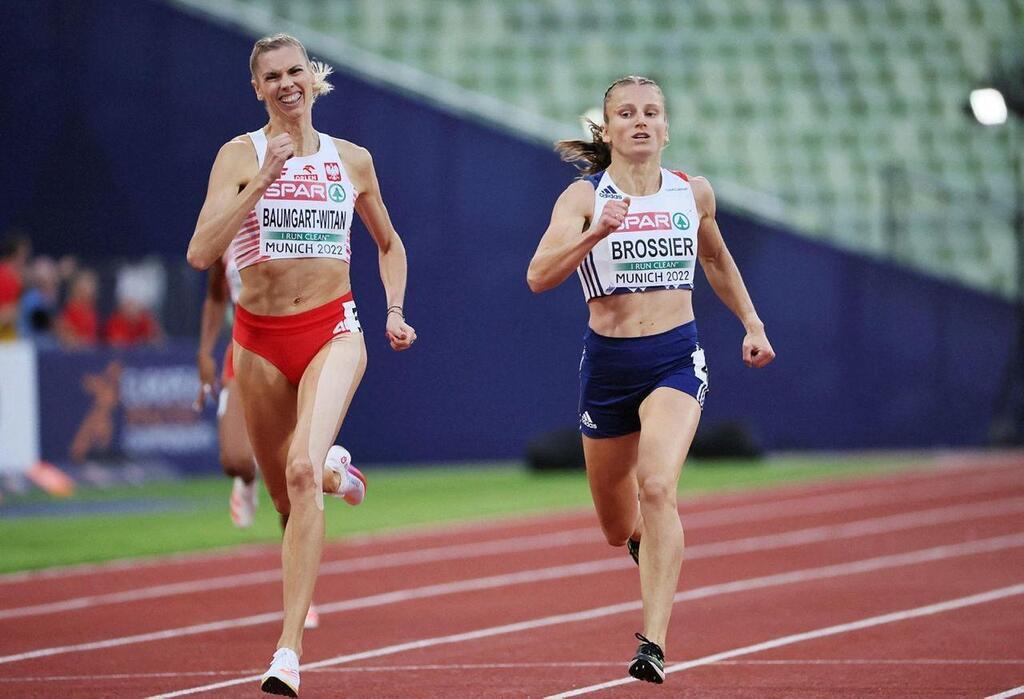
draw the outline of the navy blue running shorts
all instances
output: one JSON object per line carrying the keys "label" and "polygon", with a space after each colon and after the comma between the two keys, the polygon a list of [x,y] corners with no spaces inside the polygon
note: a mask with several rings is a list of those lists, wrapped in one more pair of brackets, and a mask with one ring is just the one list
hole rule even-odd
{"label": "navy blue running shorts", "polygon": [[588,328],[584,336],[584,347],[580,367],[580,431],[590,438],[604,438],[622,436],[640,430],[639,408],[642,401],[656,389],[665,386],[684,392],[694,397],[702,408],[708,388],[708,375],[704,352],[699,346],[695,320],[665,332],[646,337],[614,338],[602,336]]}

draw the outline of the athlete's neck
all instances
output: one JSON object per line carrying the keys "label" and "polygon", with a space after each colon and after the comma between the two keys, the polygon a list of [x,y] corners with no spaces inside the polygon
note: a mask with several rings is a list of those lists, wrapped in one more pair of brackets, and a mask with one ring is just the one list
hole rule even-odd
{"label": "athlete's neck", "polygon": [[316,153],[319,148],[319,137],[312,125],[310,117],[295,121],[279,121],[272,119],[269,124],[264,130],[268,139],[286,132],[290,135],[293,143],[295,157],[303,157]]}
{"label": "athlete's neck", "polygon": [[623,193],[632,196],[645,196],[655,194],[661,189],[661,170],[660,161],[652,160],[634,162],[619,160],[613,160],[608,169],[610,176]]}

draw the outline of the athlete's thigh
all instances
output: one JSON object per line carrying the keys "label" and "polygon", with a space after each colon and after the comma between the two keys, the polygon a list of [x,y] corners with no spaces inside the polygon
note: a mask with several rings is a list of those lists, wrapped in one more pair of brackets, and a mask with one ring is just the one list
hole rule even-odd
{"label": "athlete's thigh", "polygon": [[622,537],[622,543],[632,534],[638,515],[638,510],[636,470],[640,432],[636,432],[622,436],[598,439],[582,436],[588,481],[596,511],[603,530],[609,539]]}
{"label": "athlete's thigh", "polygon": [[673,388],[659,386],[641,404],[640,411],[641,429],[638,448],[638,464],[637,477],[641,483],[650,476],[659,476],[677,483],[683,465],[694,437],[701,415],[701,406],[693,396]]}
{"label": "athlete's thigh", "polygon": [[285,477],[288,449],[296,423],[297,390],[274,365],[264,358],[234,343],[234,361],[236,380],[243,406],[246,426],[252,448],[268,490],[275,499],[288,497]]}
{"label": "athlete's thigh", "polygon": [[321,349],[306,368],[299,385],[297,423],[292,445],[292,456],[308,456],[315,469],[322,465],[328,450],[333,443],[356,390],[364,373],[366,364],[366,352],[362,333],[351,332],[332,340]]}
{"label": "athlete's thigh", "polygon": [[218,436],[222,458],[226,458],[234,463],[251,462],[253,458],[253,449],[246,428],[244,409],[240,390],[235,379],[230,379],[223,384],[222,391],[224,402],[222,406],[218,406]]}

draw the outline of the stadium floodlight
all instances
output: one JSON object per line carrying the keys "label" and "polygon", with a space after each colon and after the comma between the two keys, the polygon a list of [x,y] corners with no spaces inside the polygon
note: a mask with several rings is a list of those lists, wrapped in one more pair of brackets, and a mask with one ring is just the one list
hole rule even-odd
{"label": "stadium floodlight", "polygon": [[997,89],[989,87],[972,90],[969,96],[969,104],[974,117],[980,124],[988,126],[1004,124],[1007,120],[1008,110],[1003,94]]}

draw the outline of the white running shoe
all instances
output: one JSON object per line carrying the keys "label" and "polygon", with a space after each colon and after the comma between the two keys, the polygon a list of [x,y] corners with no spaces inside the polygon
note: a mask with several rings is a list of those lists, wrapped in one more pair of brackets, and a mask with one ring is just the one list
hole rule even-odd
{"label": "white running shoe", "polygon": [[237,475],[234,479],[230,500],[230,513],[232,521],[237,528],[247,528],[253,525],[256,510],[258,506],[258,490],[256,477],[248,485]]}
{"label": "white running shoe", "polygon": [[264,693],[293,697],[297,697],[300,683],[298,658],[293,650],[286,648],[280,648],[275,653],[268,671],[261,677],[261,688]]}
{"label": "white running shoe", "polygon": [[341,446],[335,445],[328,450],[325,466],[341,476],[341,483],[334,496],[342,498],[350,505],[358,505],[364,500],[366,489],[366,478],[351,462],[351,456],[348,450]]}
{"label": "white running shoe", "polygon": [[319,614],[314,605],[311,602],[304,621],[304,629],[315,629],[319,627]]}

